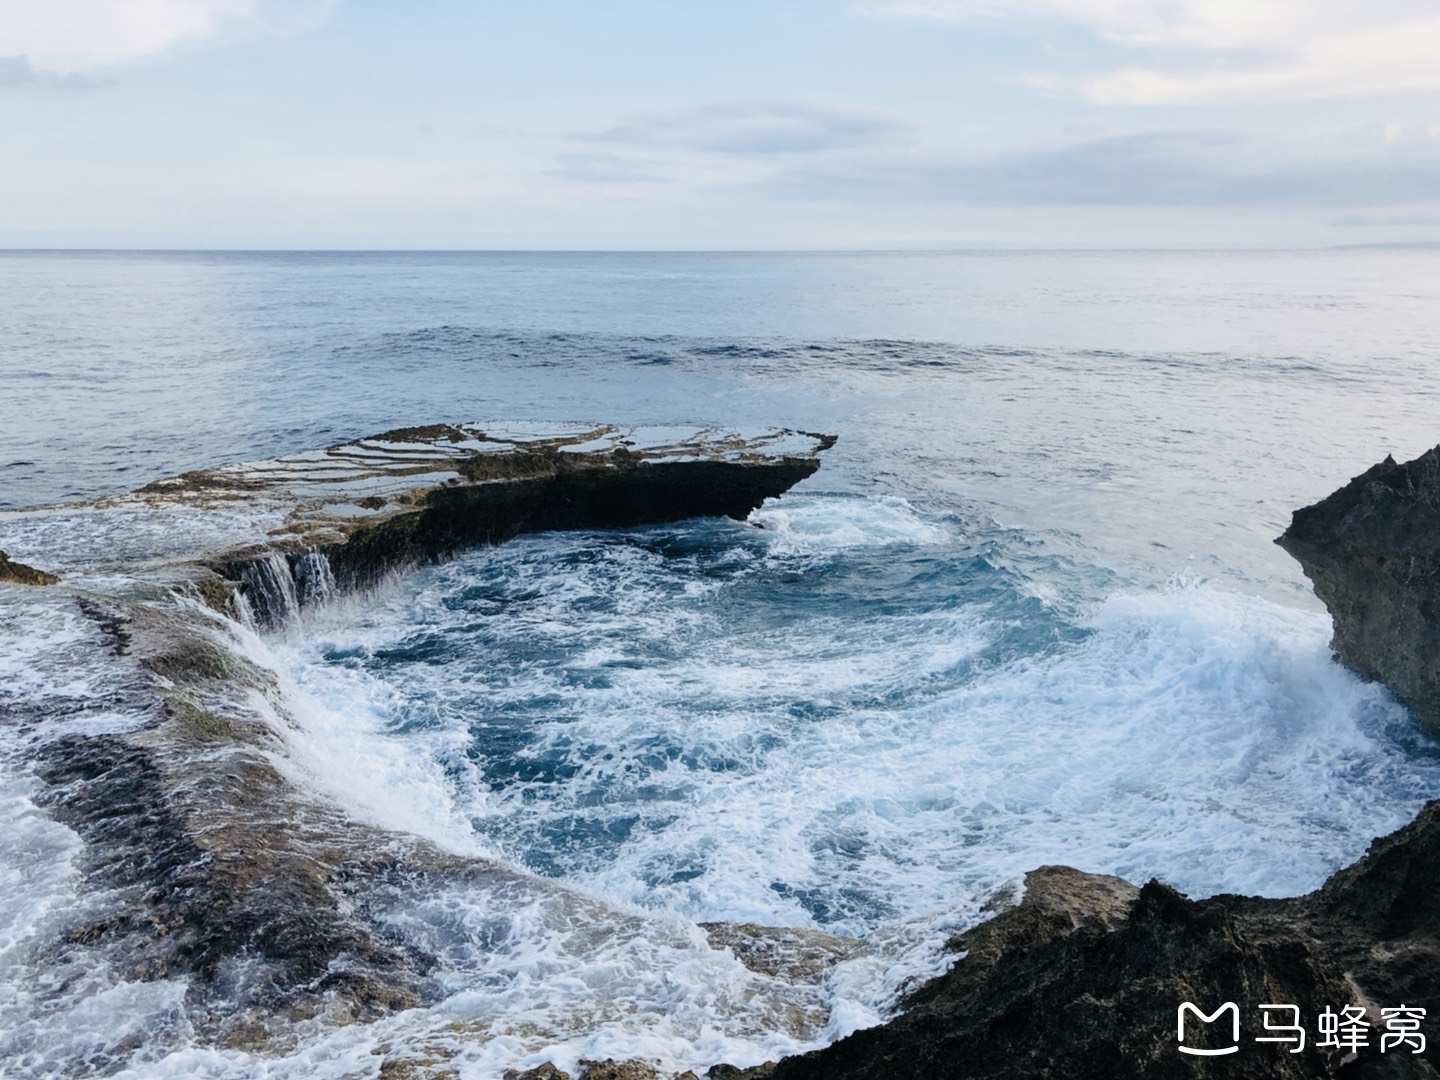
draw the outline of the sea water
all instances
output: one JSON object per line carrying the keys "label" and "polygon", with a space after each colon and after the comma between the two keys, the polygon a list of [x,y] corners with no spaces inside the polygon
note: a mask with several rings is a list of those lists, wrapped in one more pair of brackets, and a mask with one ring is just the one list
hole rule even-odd
{"label": "sea water", "polygon": [[[404,422],[489,419],[800,426],[841,436],[817,475],[743,522],[704,520],[634,530],[540,535],[481,550],[312,611],[276,633],[232,627],[233,646],[278,673],[298,719],[281,766],[292,782],[370,822],[529,872],[533,891],[423,896],[386,916],[442,958],[443,1004],[360,1030],[315,1031],[293,1054],[274,1060],[190,1045],[178,983],[134,983],[99,970],[70,983],[38,966],[44,935],[76,918],[80,841],[37,809],[26,762],[44,722],[5,733],[0,932],[0,1046],[25,1050],[33,1073],[61,1073],[87,1052],[134,1075],[375,1075],[378,1048],[455,1041],[466,1075],[493,1076],[508,1062],[651,1055],[677,1068],[761,1061],[883,1019],[899,991],[947,963],[941,945],[995,892],[1044,862],[1172,883],[1195,897],[1230,890],[1277,896],[1309,890],[1440,791],[1440,750],[1403,709],[1332,662],[1329,620],[1292,562],[1270,543],[1294,510],[1388,453],[1410,457],[1438,441],[1440,343],[1440,251],[1366,250],[1262,253],[993,253],[824,255],[14,254],[0,256],[0,337],[7,365],[0,434],[0,506],[99,496],[184,468],[322,445]],[[140,722],[111,711],[79,616],[38,598],[9,610],[0,652],[7,701],[77,700],[96,731]],[[829,1020],[804,1035],[695,924],[719,920],[814,928],[865,939],[870,951],[839,966],[808,1002]],[[79,513],[38,526],[0,519],[0,548],[48,567],[224,536],[225,520],[136,512],[122,522]],[[592,902],[635,919],[631,932],[589,933],[566,914]]]}

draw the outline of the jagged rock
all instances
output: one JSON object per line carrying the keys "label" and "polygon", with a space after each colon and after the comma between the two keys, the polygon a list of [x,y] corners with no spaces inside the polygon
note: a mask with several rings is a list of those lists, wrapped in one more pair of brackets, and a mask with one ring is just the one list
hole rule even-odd
{"label": "jagged rock", "polygon": [[[1436,1077],[1431,1055],[1380,1055],[1375,1043],[1353,1063],[1316,1046],[1315,1018],[1323,1008],[1356,1005],[1372,1010],[1404,1004],[1437,1010],[1440,998],[1440,804],[1435,801],[1409,826],[1374,843],[1367,856],[1304,898],[1272,900],[1225,895],[1195,902],[1157,881],[1137,890],[1120,880],[1053,866],[1029,874],[1022,902],[953,941],[966,957],[915,994],[897,1019],[850,1036],[825,1049],[779,1062],[773,1080],[892,1080],[909,1077],[991,1080],[1054,1076],[1074,1080],[1181,1077],[1311,1079],[1345,1076]],[[1243,1021],[1239,1052],[1216,1058],[1179,1054],[1176,1035],[1177,1009],[1188,1000],[1209,1013],[1225,1002],[1238,1003]],[[1303,1053],[1253,1041],[1261,1031],[1259,1004],[1296,1004],[1309,1034]],[[1187,1045],[1215,1048],[1216,1025],[1203,1033],[1197,1025]]]}
{"label": "jagged rock", "polygon": [[570,1074],[560,1069],[550,1062],[545,1062],[540,1065],[523,1071],[511,1069],[504,1072],[502,1080],[571,1080]]}
{"label": "jagged rock", "polygon": [[1398,465],[1390,456],[1323,500],[1295,512],[1290,526],[1277,542],[1298,561],[1334,620],[1334,650],[1341,661],[1361,675],[1384,682],[1425,724],[1440,732],[1440,450],[1439,446],[1412,461]]}
{"label": "jagged rock", "polygon": [[[443,1058],[388,1058],[379,1065],[378,1080],[459,1080],[460,1074],[458,1070],[446,1064]],[[570,1080],[563,1074],[557,1074],[557,1080]]]}
{"label": "jagged rock", "polygon": [[618,1061],[611,1059],[605,1059],[601,1061],[587,1061],[583,1059],[580,1063],[580,1080],[662,1080],[659,1071],[651,1064],[636,1060]]}
{"label": "jagged rock", "polygon": [[60,580],[56,575],[10,559],[4,550],[0,550],[0,582],[9,582],[20,585],[39,586],[55,584]]}
{"label": "jagged rock", "polygon": [[[636,918],[492,861],[444,853],[419,838],[386,832],[353,819],[319,793],[299,789],[278,770],[275,756],[293,719],[272,674],[228,648],[216,615],[269,614],[246,569],[279,561],[293,603],[326,589],[363,585],[387,568],[439,558],[467,544],[495,541],[532,529],[636,524],[697,515],[741,514],[814,472],[830,437],[778,431],[746,438],[698,429],[643,432],[573,426],[547,434],[433,424],[277,461],[195,472],[91,505],[86,513],[223,507],[237,523],[219,551],[191,550],[186,538],[158,553],[140,540],[119,550],[105,546],[103,586],[88,586],[73,600],[95,628],[90,648],[110,672],[103,703],[137,723],[125,730],[73,728],[36,748],[36,801],[86,843],[76,865],[81,890],[102,902],[49,946],[57,964],[83,965],[92,951],[114,958],[128,981],[174,980],[185,986],[184,1023],[198,1043],[264,1054],[283,1052],[315,1024],[363,1023],[431,1003],[443,994],[427,939],[398,933],[385,913],[425,888],[503,890],[520,904],[544,901],[569,920],[614,934]],[[377,1067],[387,1076],[453,1075],[448,1054],[387,1054]],[[81,707],[61,695],[15,706],[16,724]],[[597,1079],[651,1076],[640,1062],[603,1062],[590,1068]],[[118,1070],[133,1046],[84,1062],[83,1071]],[[0,556],[0,580],[22,573],[51,578]],[[17,511],[38,516],[74,513],[65,507]],[[540,1069],[523,1075],[563,1080],[564,1073]]]}

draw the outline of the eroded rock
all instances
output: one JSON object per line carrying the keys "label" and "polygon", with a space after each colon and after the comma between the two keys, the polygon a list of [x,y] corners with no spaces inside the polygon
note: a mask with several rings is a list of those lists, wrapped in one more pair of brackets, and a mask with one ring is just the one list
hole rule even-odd
{"label": "eroded rock", "polygon": [[[586,926],[594,936],[634,934],[637,917],[489,860],[444,853],[422,840],[355,821],[324,794],[282,776],[295,721],[273,673],[248,658],[237,629],[219,616],[273,623],[276,603],[286,611],[399,568],[534,529],[626,525],[704,515],[741,515],[813,472],[832,438],[789,431],[743,436],[698,429],[644,432],[574,425],[546,432],[431,424],[275,461],[194,472],[85,507],[16,511],[16,515],[80,514],[102,531],[91,579],[72,599],[94,630],[86,648],[106,666],[102,692],[83,701],[60,694],[17,706],[16,723],[62,720],[83,710],[124,714],[124,725],[64,725],[35,751],[36,801],[85,841],[76,865],[80,891],[95,900],[83,919],[60,930],[42,962],[57,970],[109,965],[126,981],[173,980],[184,986],[183,1023],[196,1043],[263,1055],[283,1053],[316,1026],[364,1023],[434,1002],[440,996],[434,935],[417,922],[399,928],[392,914],[442,890],[485,893],[521,908],[542,902],[559,922]],[[428,1044],[377,1051],[384,1076],[452,1076],[454,1047]],[[194,522],[214,507],[227,522],[220,550],[197,550],[188,539],[134,531],[130,525],[159,509],[161,521]],[[756,989],[807,1035],[824,1016],[812,1015],[815,989],[774,984]],[[85,1072],[119,1070],[137,1046],[117,1045],[74,1067]],[[589,1063],[592,1077],[619,1080],[649,1075],[645,1062]],[[54,577],[0,556],[0,578],[42,585]],[[114,509],[126,542],[109,544],[106,512]],[[543,1067],[522,1076],[562,1080],[564,1073]]]}
{"label": "eroded rock", "polygon": [[58,583],[60,578],[53,574],[10,559],[4,550],[0,550],[0,582],[9,582],[15,584],[31,586],[43,586]]}
{"label": "eroded rock", "polygon": [[503,1075],[502,1080],[572,1080],[571,1075],[560,1069],[550,1062],[545,1062],[540,1065],[523,1071],[514,1069],[507,1070]]}
{"label": "eroded rock", "polygon": [[1290,526],[1277,542],[1298,561],[1333,617],[1335,654],[1347,667],[1368,678],[1382,681],[1430,728],[1440,733],[1440,450],[1439,446],[1412,461],[1398,465],[1390,456],[1319,502],[1295,512]]}
{"label": "eroded rock", "polygon": [[655,1066],[646,1062],[635,1060],[617,1061],[610,1058],[598,1061],[580,1061],[580,1080],[661,1080],[661,1074]]}

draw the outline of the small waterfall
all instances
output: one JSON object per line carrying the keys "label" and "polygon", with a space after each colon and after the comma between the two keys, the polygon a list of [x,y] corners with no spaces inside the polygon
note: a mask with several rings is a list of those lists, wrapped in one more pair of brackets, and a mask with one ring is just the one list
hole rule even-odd
{"label": "small waterfall", "polygon": [[234,591],[232,598],[237,621],[248,630],[258,631],[259,627],[255,615],[254,610],[243,588]]}
{"label": "small waterfall", "polygon": [[299,557],[292,567],[296,588],[301,606],[326,602],[335,595],[336,589],[335,578],[328,557],[322,552],[307,552]]}
{"label": "small waterfall", "polygon": [[326,601],[336,594],[335,578],[327,556],[323,553],[314,551],[296,555],[271,552],[248,563],[241,572],[242,587],[237,600],[237,608],[242,622],[263,628],[275,628],[285,625],[297,615],[302,607]]}

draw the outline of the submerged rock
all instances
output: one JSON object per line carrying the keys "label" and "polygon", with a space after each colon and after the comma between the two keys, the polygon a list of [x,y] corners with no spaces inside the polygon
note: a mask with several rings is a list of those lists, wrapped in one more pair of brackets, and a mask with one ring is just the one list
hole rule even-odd
{"label": "submerged rock", "polygon": [[560,1069],[550,1062],[545,1062],[540,1065],[523,1071],[514,1069],[507,1070],[503,1075],[502,1080],[572,1080],[571,1074]]}
{"label": "submerged rock", "polygon": [[580,1065],[580,1080],[661,1080],[661,1074],[655,1066],[647,1062],[635,1060],[618,1061],[613,1059],[605,1059],[598,1061],[581,1060]]}
{"label": "submerged rock", "polygon": [[1426,724],[1440,733],[1440,450],[1439,446],[1412,461],[1398,465],[1390,456],[1319,502],[1295,512],[1290,526],[1277,542],[1299,562],[1334,619],[1334,650],[1341,661],[1359,674],[1382,682]]}
{"label": "submerged rock", "polygon": [[862,941],[807,928],[772,927],[751,923],[712,922],[700,924],[712,946],[730,951],[748,970],[794,982],[819,982],[827,971],[839,963],[856,955],[865,948]]}
{"label": "submerged rock", "polygon": [[60,580],[58,576],[10,559],[5,551],[0,550],[0,582],[8,582],[21,585],[40,586],[55,584]]}

